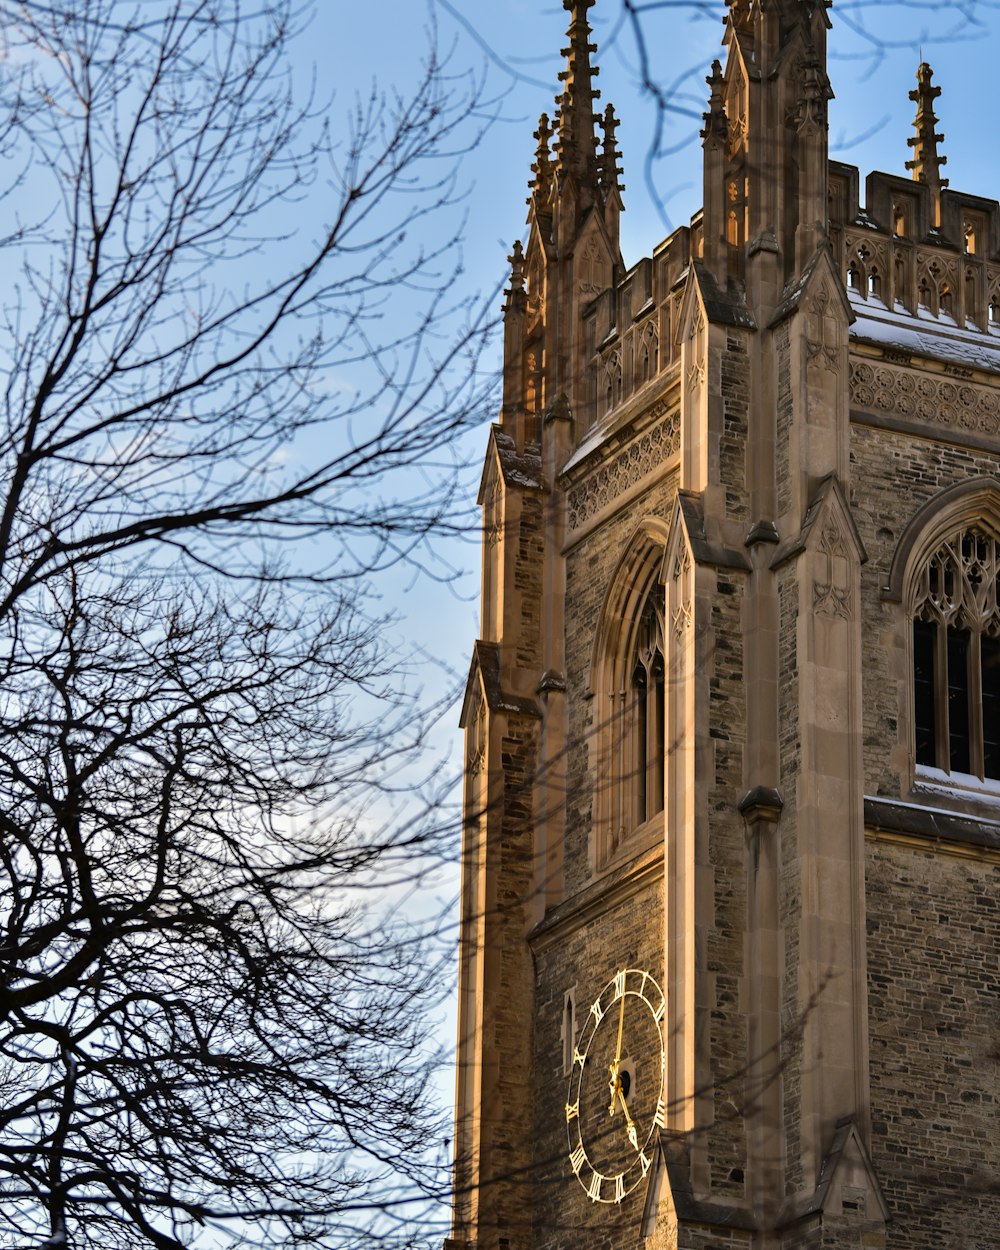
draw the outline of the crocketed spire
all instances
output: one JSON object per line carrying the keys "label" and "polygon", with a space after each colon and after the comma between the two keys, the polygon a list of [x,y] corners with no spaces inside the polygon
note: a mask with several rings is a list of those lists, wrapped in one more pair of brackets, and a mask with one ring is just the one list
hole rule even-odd
{"label": "crocketed spire", "polygon": [[520,240],[515,240],[512,253],[508,258],[511,268],[510,284],[505,293],[505,312],[518,311],[523,310],[526,302],[525,277],[525,267],[523,247]]}
{"label": "crocketed spire", "polygon": [[596,0],[563,0],[564,8],[572,14],[568,32],[569,46],[562,50],[568,64],[559,76],[564,85],[563,93],[558,99],[558,171],[562,174],[573,173],[583,187],[596,186],[598,162],[593,101],[601,94],[593,88],[593,80],[599,71],[590,58],[597,48],[589,39],[591,31],[586,15]]}
{"label": "crocketed spire", "polygon": [[728,134],[728,120],[726,112],[724,92],[725,80],[720,60],[714,60],[712,66],[712,74],[705,79],[710,88],[709,110],[703,116],[705,125],[701,135],[706,144],[712,143],[725,144]]}
{"label": "crocketed spire", "polygon": [[603,134],[603,144],[600,159],[600,183],[602,192],[605,198],[614,190],[623,191],[623,187],[619,180],[622,170],[619,164],[620,154],[617,143],[616,133],[620,123],[616,117],[613,105],[609,103],[601,119],[601,126]]}
{"label": "crocketed spire", "polygon": [[941,95],[941,88],[932,84],[933,71],[928,63],[922,61],[917,72],[917,88],[909,93],[909,98],[917,104],[917,112],[915,122],[915,135],[908,139],[908,146],[913,149],[913,159],[906,161],[906,168],[912,171],[913,179],[930,187],[934,216],[934,225],[940,225],[940,199],[942,189],[948,187],[948,180],[941,177],[941,167],[947,163],[947,157],[939,154],[938,145],[945,137],[936,131],[938,120],[934,112],[934,101]]}
{"label": "crocketed spire", "polygon": [[531,188],[536,204],[541,208],[548,203],[552,186],[551,141],[553,132],[548,115],[543,112],[540,117],[538,127],[533,136],[537,141],[535,160],[531,167],[533,176]]}

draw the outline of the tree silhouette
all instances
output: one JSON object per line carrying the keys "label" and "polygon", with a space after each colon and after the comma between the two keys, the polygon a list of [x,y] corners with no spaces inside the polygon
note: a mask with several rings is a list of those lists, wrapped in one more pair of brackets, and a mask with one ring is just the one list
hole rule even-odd
{"label": "tree silhouette", "polygon": [[[394,1204],[435,1180],[426,1147],[436,1131],[420,1005],[436,988],[435,970],[410,928],[372,916],[368,889],[416,878],[443,836],[430,792],[416,791],[403,822],[385,804],[420,781],[411,771],[429,722],[406,687],[371,594],[372,576],[392,563],[424,560],[427,538],[447,524],[453,484],[448,447],[485,409],[492,383],[476,366],[491,326],[482,312],[454,297],[455,233],[447,231],[457,155],[474,139],[474,90],[429,54],[411,97],[375,92],[356,104],[342,132],[324,127],[325,102],[298,99],[287,56],[301,16],[291,0],[246,10],[233,0],[173,0],[160,6],[83,0],[73,6],[0,2],[6,56],[0,86],[0,143],[5,157],[0,546],[0,1246],[176,1248],[204,1242],[350,1247],[382,1217],[381,1234],[406,1242],[412,1234],[384,1223]],[[421,221],[430,215],[440,233],[434,247],[421,247]]]}

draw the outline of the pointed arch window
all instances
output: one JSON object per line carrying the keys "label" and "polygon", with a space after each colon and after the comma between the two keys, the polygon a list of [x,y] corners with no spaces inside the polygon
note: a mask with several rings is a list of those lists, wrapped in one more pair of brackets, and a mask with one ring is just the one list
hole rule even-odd
{"label": "pointed arch window", "polygon": [[655,325],[649,321],[642,332],[640,347],[640,383],[646,383],[658,371],[658,340]]}
{"label": "pointed arch window", "polygon": [[666,768],[665,591],[660,579],[663,552],[658,540],[664,539],[651,520],[652,531],[642,531],[624,555],[610,587],[595,640],[593,686],[595,699],[593,751],[595,858],[599,867],[648,826],[652,838],[654,818],[663,813]]}
{"label": "pointed arch window", "polygon": [[604,373],[606,412],[610,412],[623,401],[623,378],[622,361],[620,353],[615,351],[606,358],[604,365]]}
{"label": "pointed arch window", "polygon": [[665,682],[662,610],[657,603],[658,596],[650,594],[644,606],[637,633],[631,684],[632,722],[630,726],[633,803],[633,816],[636,824],[642,823],[663,811],[664,762]]}
{"label": "pointed arch window", "polygon": [[1000,605],[997,598],[1000,575],[1000,538],[983,524],[973,524],[957,531],[941,543],[920,569],[913,602],[913,691],[916,765],[979,778],[1000,781]]}

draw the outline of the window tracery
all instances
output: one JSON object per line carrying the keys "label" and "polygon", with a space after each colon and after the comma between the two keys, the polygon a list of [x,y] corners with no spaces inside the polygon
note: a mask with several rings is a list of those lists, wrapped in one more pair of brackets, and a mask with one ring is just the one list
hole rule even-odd
{"label": "window tracery", "polygon": [[624,556],[609,591],[595,643],[593,688],[596,700],[594,750],[595,801],[594,818],[596,859],[599,866],[612,858],[625,843],[663,811],[666,755],[665,642],[665,592],[660,580],[663,547],[649,543],[653,534],[641,534]]}
{"label": "window tracery", "polygon": [[616,351],[609,355],[605,362],[604,371],[605,411],[609,413],[622,401],[623,393],[623,374],[621,354]]}
{"label": "window tracery", "polygon": [[642,333],[640,348],[640,384],[644,384],[658,372],[658,340],[655,325],[649,321]]}
{"label": "window tracery", "polygon": [[995,533],[978,523],[959,529],[939,545],[921,567],[916,584],[912,608],[913,630],[913,686],[916,765],[986,779],[1000,780],[1000,604],[997,599],[1000,576],[1000,541]]}

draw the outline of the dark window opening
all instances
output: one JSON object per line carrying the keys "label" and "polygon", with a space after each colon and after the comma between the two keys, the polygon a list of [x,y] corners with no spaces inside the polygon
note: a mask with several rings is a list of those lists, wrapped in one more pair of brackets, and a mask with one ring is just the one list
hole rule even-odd
{"label": "dark window opening", "polygon": [[949,770],[968,774],[972,771],[971,764],[969,721],[970,702],[969,679],[970,637],[968,631],[948,628],[947,635]]}
{"label": "dark window opening", "polygon": [[935,726],[934,679],[935,626],[929,622],[914,621],[914,710],[916,745],[916,760],[919,765],[934,767],[937,763],[935,744],[936,740]]}
{"label": "dark window opening", "polygon": [[989,778],[1000,779],[1000,638],[984,636],[982,640],[982,703],[984,762],[984,775]]}
{"label": "dark window opening", "polygon": [[652,593],[646,603],[639,626],[632,680],[633,697],[635,702],[633,766],[634,770],[634,798],[636,823],[641,824],[663,811],[665,769],[665,677],[661,619]]}

